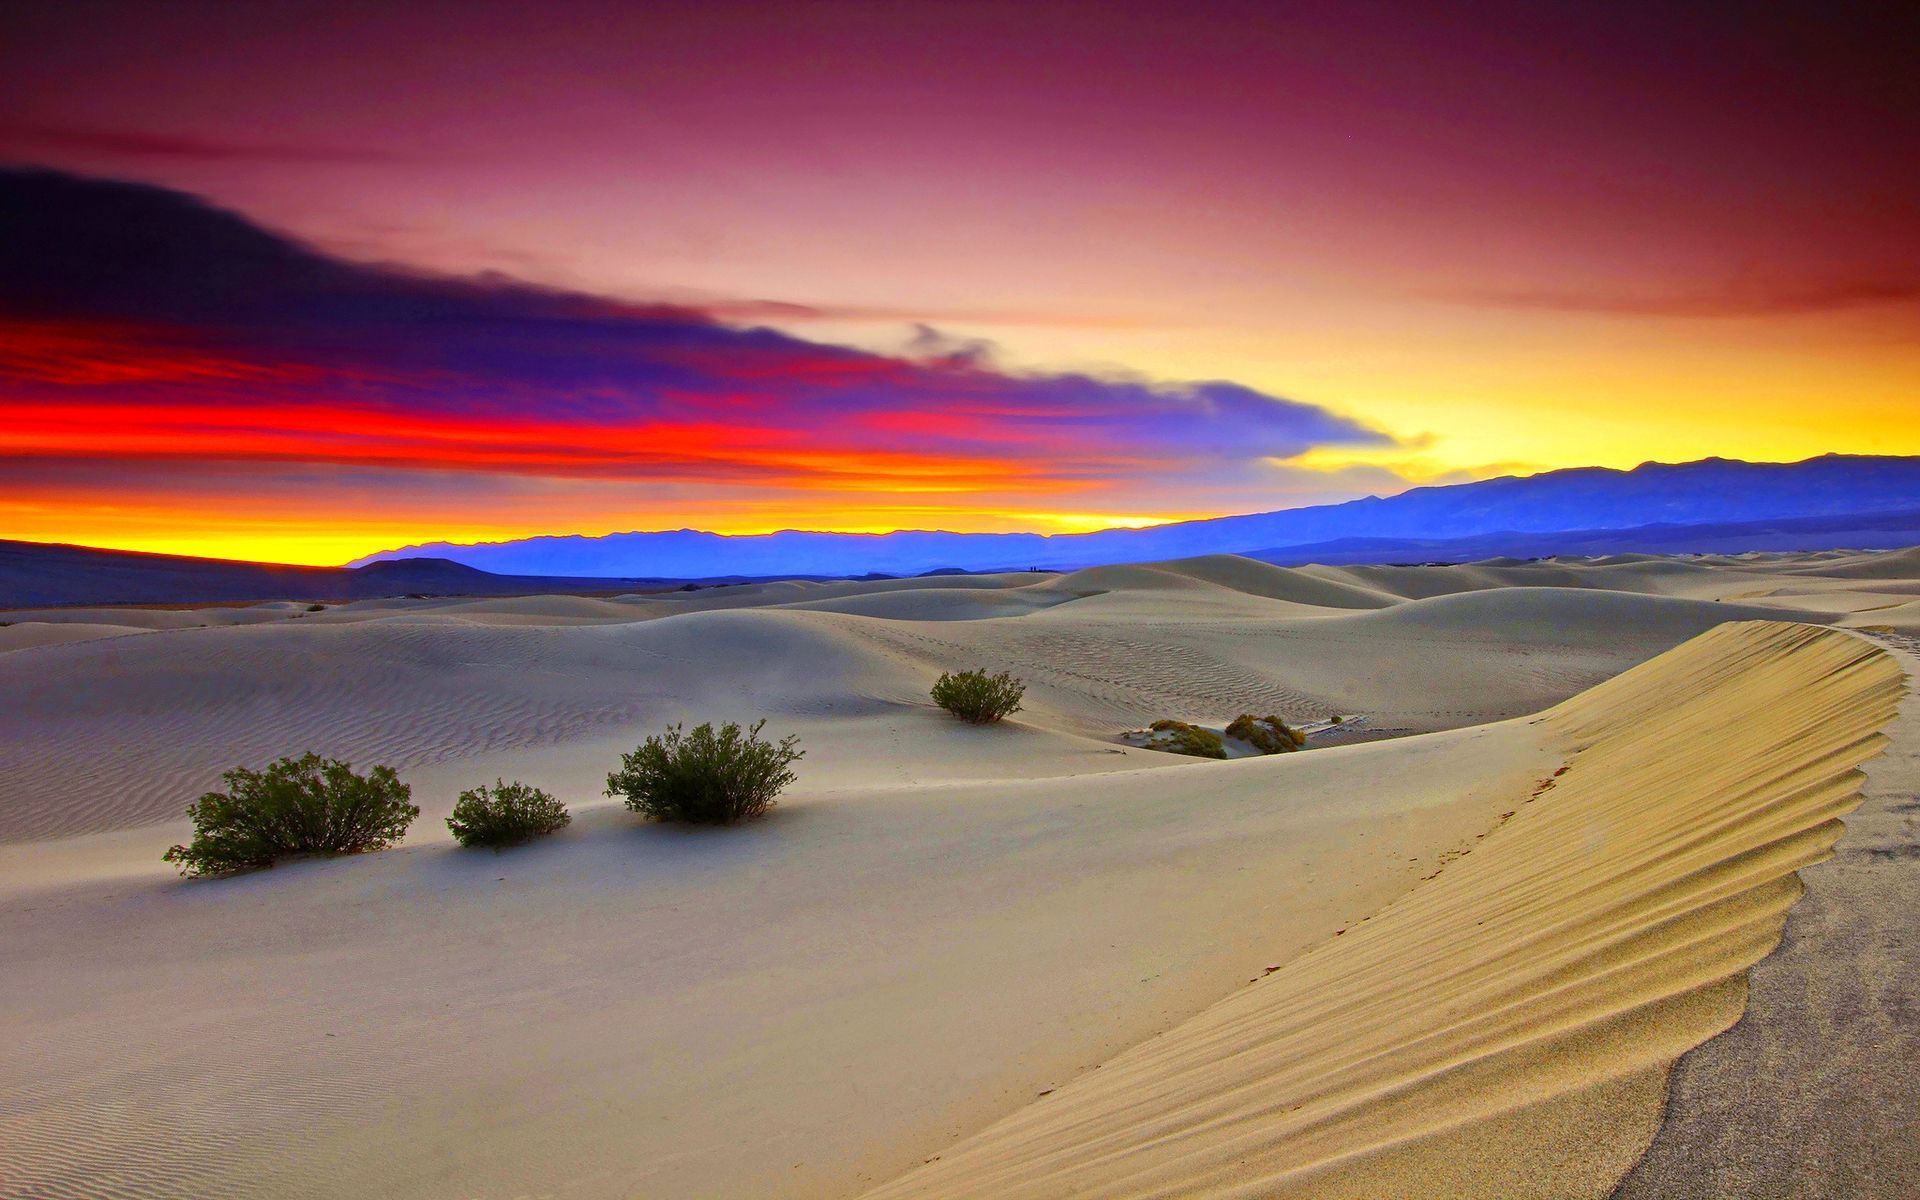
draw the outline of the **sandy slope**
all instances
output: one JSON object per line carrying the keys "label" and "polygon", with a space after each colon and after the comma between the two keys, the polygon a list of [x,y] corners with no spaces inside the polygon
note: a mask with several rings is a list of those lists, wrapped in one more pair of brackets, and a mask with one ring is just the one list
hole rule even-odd
{"label": "sandy slope", "polygon": [[63,622],[25,621],[0,626],[0,654],[12,651],[144,633],[149,631],[135,626],[90,622],[68,621]]}
{"label": "sandy slope", "polygon": [[[1893,725],[1889,752],[1867,764],[1863,804],[1850,815],[1835,858],[1801,872],[1809,892],[1790,913],[1781,949],[1751,971],[1747,1010],[1737,1027],[1683,1057],[1672,1078],[1665,1121],[1653,1146],[1615,1193],[1624,1200],[1701,1200],[1724,1196],[1782,1196],[1890,1200],[1911,1197],[1920,1174],[1920,1022],[1915,1021],[1914,990],[1920,975],[1920,942],[1911,931],[1920,906],[1920,695],[1910,690]],[[1911,679],[1920,678],[1920,643],[1896,639],[1894,652]]]}
{"label": "sandy slope", "polygon": [[[1860,594],[1897,595],[1904,581],[1859,555],[1290,570],[1222,557],[1079,573],[717,588],[665,597],[555,597],[64,615],[127,635],[1,650],[0,887],[0,1196],[851,1196],[876,1185],[935,1194],[997,1195],[1010,1163],[1177,1194],[1259,1178],[1376,1194],[1603,1194],[1655,1135],[1665,1063],[1739,1015],[1739,974],[1777,935],[1796,867],[1818,855],[1898,675],[1849,636],[1778,624],[1733,626],[1538,719],[1528,717],[1730,619],[1788,616],[1862,624]],[[308,748],[400,766],[427,813],[401,849],[214,883],[175,882],[156,854],[185,831],[179,808],[227,767]],[[807,744],[801,783],[767,822],[694,835],[640,826],[597,794],[617,753],[667,720],[761,717]],[[1441,731],[1272,759],[1208,764],[1119,748],[1113,735],[1162,714],[1217,723],[1246,710],[1360,714],[1356,732]],[[575,825],[546,843],[498,856],[455,849],[439,824],[457,790],[502,774],[549,786],[577,809]],[[1003,728],[973,729],[928,708],[924,691],[938,670],[980,662],[1030,678],[1028,709]],[[1238,1037],[1252,1027],[1288,1048],[1273,1072]],[[1089,1165],[1071,1157],[1100,1128],[1114,1152]],[[1209,1083],[1194,1089],[1162,1069],[1186,1063]],[[1228,1128],[1245,1131],[1250,1154],[1221,1149]],[[1568,1133],[1603,1117],[1608,1139]],[[1195,1103],[1227,1124],[1194,1128]],[[1741,836],[1775,846],[1739,858]]]}
{"label": "sandy slope", "polygon": [[1525,727],[1501,727],[1264,762],[1201,764],[1050,782],[803,791],[775,817],[748,830],[687,834],[635,827],[623,812],[591,811],[551,842],[501,857],[428,844],[359,860],[301,864],[211,886],[122,878],[40,887],[9,897],[0,920],[14,970],[0,986],[10,1029],[0,1127],[5,1174],[36,1194],[111,1195],[124,1172],[130,1195],[847,1195],[919,1161],[962,1132],[1194,1012],[1269,963],[1362,919],[1497,819],[1498,805],[1552,768]]}
{"label": "sandy slope", "polygon": [[1341,939],[1321,945],[1186,1023],[1083,1076],[872,1196],[1159,1196],[1601,1195],[1640,1154],[1658,1121],[1663,1068],[1680,1053],[1731,1024],[1741,1013],[1741,972],[1769,952],[1800,886],[1792,871],[1825,856],[1857,794],[1856,764],[1876,750],[1903,685],[1898,666],[1868,643],[1801,625],[1729,625],[1549,712],[1540,723],[1574,750],[1564,772],[1518,803],[1479,844]]}

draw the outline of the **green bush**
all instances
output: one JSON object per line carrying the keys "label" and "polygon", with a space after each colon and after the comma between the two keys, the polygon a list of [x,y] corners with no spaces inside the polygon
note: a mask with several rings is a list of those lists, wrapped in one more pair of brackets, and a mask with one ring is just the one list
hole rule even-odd
{"label": "green bush", "polygon": [[187,810],[195,826],[191,843],[171,847],[162,858],[188,876],[219,876],[269,866],[280,857],[313,854],[351,854],[383,849],[401,838],[419,811],[410,801],[410,790],[388,766],[375,767],[365,777],[353,772],[348,763],[308,753],[298,758],[282,758],[261,772],[241,768],[224,773],[225,792],[209,792]]}
{"label": "green bush", "polygon": [[1290,752],[1305,746],[1306,734],[1288,726],[1282,718],[1275,716],[1258,717],[1243,713],[1234,719],[1224,730],[1227,735],[1248,743],[1265,754]]}
{"label": "green bush", "polygon": [[570,822],[570,815],[563,804],[547,792],[518,782],[508,783],[498,780],[495,785],[476,788],[461,793],[447,823],[455,839],[463,846],[491,846],[497,848],[521,843],[558,830]]}
{"label": "green bush", "polygon": [[623,756],[621,769],[608,775],[607,795],[624,797],[626,807],[649,818],[703,824],[727,824],[765,814],[781,791],[797,777],[789,767],[804,755],[791,735],[777,742],[759,738],[764,719],[745,731],[731,721],[717,731],[707,722],[686,733],[677,724]]}
{"label": "green bush", "polygon": [[990,675],[982,669],[953,673],[943,673],[931,690],[931,697],[939,706],[971,723],[978,724],[994,723],[1020,709],[1024,691],[1024,682],[1006,672]]}
{"label": "green bush", "polygon": [[1150,726],[1148,738],[1143,742],[1145,748],[1197,757],[1226,759],[1226,751],[1220,735],[1185,722],[1169,719],[1155,720]]}

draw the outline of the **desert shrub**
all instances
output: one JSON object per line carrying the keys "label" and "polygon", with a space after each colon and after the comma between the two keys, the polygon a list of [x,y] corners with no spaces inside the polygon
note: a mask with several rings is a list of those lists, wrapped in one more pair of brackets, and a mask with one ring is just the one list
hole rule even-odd
{"label": "desert shrub", "polygon": [[1148,735],[1143,744],[1146,748],[1197,757],[1226,759],[1225,747],[1220,736],[1210,730],[1177,720],[1161,719],[1150,724]]}
{"label": "desert shrub", "polygon": [[653,819],[722,825],[762,815],[774,804],[779,793],[796,778],[790,766],[804,755],[791,735],[777,742],[760,738],[764,719],[743,732],[738,723],[728,722],[717,731],[710,722],[686,732],[677,724],[622,757],[621,769],[608,775],[607,795],[624,797],[627,808]]}
{"label": "desert shrub", "polygon": [[1265,754],[1291,752],[1304,746],[1307,737],[1304,733],[1288,726],[1282,718],[1275,716],[1258,717],[1243,713],[1234,719],[1225,729],[1227,735],[1248,743]]}
{"label": "desert shrub", "polygon": [[447,822],[450,831],[461,845],[502,847],[516,844],[556,831],[570,822],[570,815],[564,805],[549,793],[519,782],[508,783],[498,780],[495,785],[478,787],[461,793]]}
{"label": "desert shrub", "polygon": [[170,848],[162,858],[189,876],[218,876],[272,865],[280,857],[310,854],[350,854],[383,849],[401,838],[419,811],[410,801],[410,790],[389,767],[377,766],[364,776],[354,772],[348,763],[308,753],[298,758],[286,757],[257,772],[239,767],[222,775],[227,791],[206,793],[187,810],[195,825],[191,843]]}
{"label": "desert shrub", "polygon": [[325,611],[326,605],[319,603],[312,603],[304,610],[307,612],[318,612]]}
{"label": "desert shrub", "polygon": [[955,673],[943,673],[931,689],[931,697],[939,706],[971,723],[978,724],[994,723],[1020,709],[1024,691],[1024,682],[1006,672],[990,675],[983,668]]}

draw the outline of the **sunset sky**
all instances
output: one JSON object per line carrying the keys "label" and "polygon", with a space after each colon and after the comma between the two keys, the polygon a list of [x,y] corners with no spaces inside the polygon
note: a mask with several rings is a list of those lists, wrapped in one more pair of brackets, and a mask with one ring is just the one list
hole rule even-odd
{"label": "sunset sky", "polygon": [[0,536],[295,562],[337,562],[403,543],[639,529],[1071,530],[1277,508],[1557,466],[1920,451],[1920,49],[1913,7],[1486,4],[590,4],[13,3],[0,26]]}

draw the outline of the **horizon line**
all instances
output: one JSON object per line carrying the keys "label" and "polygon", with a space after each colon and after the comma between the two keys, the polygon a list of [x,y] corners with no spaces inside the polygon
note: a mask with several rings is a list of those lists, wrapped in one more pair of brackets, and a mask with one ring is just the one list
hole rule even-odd
{"label": "horizon line", "polygon": [[1171,519],[1144,525],[1120,525],[1088,530],[1048,532],[1022,530],[1000,531],[964,531],[941,529],[902,528],[880,531],[784,527],[765,531],[726,533],[689,527],[534,534],[499,539],[467,542],[432,540],[382,548],[336,563],[295,563],[265,559],[232,558],[98,543],[0,538],[0,544],[52,547],[151,557],[241,564],[297,570],[350,570],[382,560],[380,556],[434,548],[467,549],[508,545],[546,539],[574,539],[594,541],[615,537],[692,534],[721,539],[767,538],[784,534],[877,538],[911,534],[972,538],[1076,539],[1111,533],[1138,533],[1177,526],[1335,507],[1371,500],[1390,499],[1422,491],[1468,487],[1503,481],[1583,471],[1629,474],[1650,467],[1679,467],[1718,462],[1754,466],[1794,466],[1829,458],[1920,460],[1920,455],[1866,454],[1827,451],[1802,458],[1787,460],[1742,459],[1716,455],[1674,462],[1649,459],[1628,468],[1591,465],[1552,468],[1523,475],[1503,475],[1453,484],[1423,484],[1383,497],[1373,494],[1343,500],[1265,510]]}

